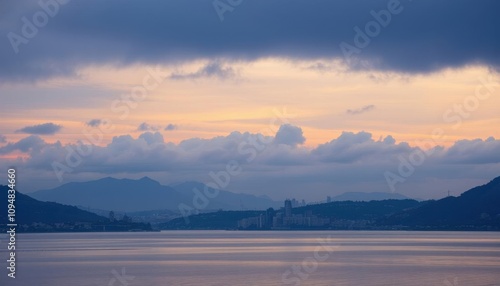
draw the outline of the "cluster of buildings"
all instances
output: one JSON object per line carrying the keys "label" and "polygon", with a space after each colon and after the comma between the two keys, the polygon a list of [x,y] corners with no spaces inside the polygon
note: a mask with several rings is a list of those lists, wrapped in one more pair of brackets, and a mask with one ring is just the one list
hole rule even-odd
{"label": "cluster of buildings", "polygon": [[273,208],[268,209],[265,213],[255,217],[246,218],[238,221],[238,228],[243,229],[253,228],[260,229],[285,229],[296,228],[319,227],[330,224],[330,219],[318,217],[312,214],[312,211],[307,211],[303,214],[293,214],[292,210],[294,206],[302,206],[295,199],[291,200],[286,199],[284,204],[284,208],[277,212]]}

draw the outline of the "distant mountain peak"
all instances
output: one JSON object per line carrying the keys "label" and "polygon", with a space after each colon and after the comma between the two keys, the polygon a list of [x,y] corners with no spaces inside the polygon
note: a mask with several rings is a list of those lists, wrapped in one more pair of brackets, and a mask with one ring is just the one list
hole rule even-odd
{"label": "distant mountain peak", "polygon": [[143,176],[145,177],[140,178],[139,181],[145,182],[149,182],[160,183],[158,182],[155,180],[154,180],[147,176]]}
{"label": "distant mountain peak", "polygon": [[[71,205],[79,205],[96,209],[122,211],[148,211],[162,209],[166,209],[177,211],[180,204],[192,204],[196,194],[193,189],[197,190],[203,194],[206,192],[204,184],[196,181],[185,182],[171,186],[165,186],[154,180],[146,176],[139,179],[118,179],[110,177],[103,178],[95,181],[67,183],[53,189],[37,191],[31,194],[34,198],[44,201],[51,201]],[[277,203],[269,199],[261,198],[247,194],[232,193],[228,191],[220,190],[215,197],[210,198],[209,209],[242,209],[241,202],[245,202],[245,208],[262,209],[277,205]]]}
{"label": "distant mountain peak", "polygon": [[[100,179],[94,180],[97,181],[117,181],[118,179],[108,176],[109,177],[105,177]],[[86,181],[89,182],[94,182],[93,180],[91,181]]]}
{"label": "distant mountain peak", "polygon": [[84,183],[106,182],[131,182],[151,183],[157,184],[161,184],[147,176],[145,176],[139,179],[135,179],[123,178],[121,179],[108,176],[94,181],[88,181]]}

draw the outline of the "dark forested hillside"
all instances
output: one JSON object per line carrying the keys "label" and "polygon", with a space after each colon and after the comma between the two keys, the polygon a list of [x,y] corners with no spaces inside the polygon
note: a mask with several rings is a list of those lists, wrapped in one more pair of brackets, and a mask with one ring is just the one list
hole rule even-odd
{"label": "dark forested hillside", "polygon": [[[100,231],[104,230],[111,231],[125,231],[133,229],[142,230],[151,230],[151,226],[143,223],[134,223],[130,221],[120,221],[110,222],[108,218],[89,212],[80,209],[74,206],[63,205],[58,203],[48,202],[41,202],[21,193],[16,192],[15,203],[15,223],[17,223],[17,230],[21,232],[74,231]],[[0,230],[4,231],[8,222],[8,206],[7,195],[8,187],[0,185],[0,196],[4,198],[0,200]]]}
{"label": "dark forested hillside", "polygon": [[411,228],[424,229],[500,229],[500,177],[498,177],[485,185],[476,187],[464,193],[458,197],[449,197],[436,201],[428,201],[423,203],[420,207],[395,214],[386,219],[380,220],[379,224],[396,225],[403,225]]}
{"label": "dark forested hillside", "polygon": [[[58,223],[79,221],[80,222],[97,222],[106,220],[106,218],[77,208],[77,207],[48,202],[41,202],[21,193],[16,192],[15,204],[16,208],[16,220],[18,224],[30,224],[38,222],[49,223]],[[6,186],[0,185],[0,193],[3,199],[0,200],[0,221],[3,223],[7,221],[7,193],[8,187]]]}

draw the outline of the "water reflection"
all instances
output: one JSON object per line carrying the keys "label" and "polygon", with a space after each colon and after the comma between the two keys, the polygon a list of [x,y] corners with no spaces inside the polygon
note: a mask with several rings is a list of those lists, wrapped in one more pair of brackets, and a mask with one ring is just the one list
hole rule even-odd
{"label": "water reflection", "polygon": [[[277,232],[199,231],[169,231],[158,233],[90,233],[68,234],[19,234],[18,278],[8,280],[5,274],[0,279],[2,285],[75,285],[123,285],[284,285],[337,285],[446,285],[458,281],[459,285],[500,285],[500,233],[468,232],[393,232],[327,231],[309,232],[291,231]],[[6,246],[3,238],[0,253],[6,258]],[[321,246],[337,247],[329,252]],[[294,273],[294,265],[300,272]],[[126,280],[127,276],[135,279]],[[283,273],[288,274],[284,280]]]}

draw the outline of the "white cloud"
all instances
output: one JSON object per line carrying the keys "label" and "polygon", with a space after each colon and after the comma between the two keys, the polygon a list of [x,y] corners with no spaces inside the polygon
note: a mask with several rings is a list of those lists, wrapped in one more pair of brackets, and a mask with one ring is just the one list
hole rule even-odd
{"label": "white cloud", "polygon": [[280,144],[288,145],[294,147],[298,145],[302,144],[305,142],[305,138],[303,135],[302,129],[299,127],[294,126],[289,124],[283,124],[285,125],[281,125],[275,137],[275,143]]}
{"label": "white cloud", "polygon": [[42,139],[38,136],[34,135],[30,135],[30,136],[24,138],[14,143],[10,143],[0,148],[0,154],[7,154],[11,152],[18,151],[33,154],[38,152],[42,149],[47,145],[43,139]]}
{"label": "white cloud", "polygon": [[[235,160],[240,164],[243,171],[240,175],[231,179],[230,190],[243,191],[259,195],[266,194],[278,199],[292,195],[298,198],[317,198],[347,191],[389,191],[384,175],[385,170],[397,173],[401,158],[408,158],[413,152],[423,151],[404,142],[399,143],[391,136],[374,140],[369,132],[344,132],[337,138],[313,148],[297,145],[305,140],[299,127],[284,124],[274,137],[266,137],[261,134],[235,132],[209,139],[192,138],[178,143],[167,142],[159,132],[145,132],[135,138],[129,135],[116,136],[107,146],[48,143],[39,137],[32,135],[1,147],[0,154],[8,154],[21,151],[27,155],[23,158],[1,160],[0,167],[7,167],[15,164],[20,172],[29,173],[33,191],[41,187],[35,182],[53,178],[53,183],[58,181],[51,165],[54,161],[66,164],[69,151],[86,153],[67,175],[67,180],[85,178],[90,179],[105,176],[121,176],[130,177],[148,175],[155,177],[167,184],[173,181],[186,180],[207,181],[209,172],[223,171],[228,161]],[[437,191],[453,186],[463,191],[480,181],[484,181],[500,175],[500,140],[489,138],[485,140],[461,140],[448,148],[436,147],[423,164],[415,167],[415,172],[403,183],[398,186],[398,191],[413,197],[435,197]]]}
{"label": "white cloud", "polygon": [[395,140],[390,136],[380,141],[374,141],[371,134],[363,131],[358,133],[344,132],[337,138],[327,143],[319,145],[317,148],[312,151],[312,155],[317,156],[318,160],[328,162],[347,163],[351,163],[359,161],[367,161],[378,162],[388,160],[392,156],[411,152],[415,148],[412,148],[406,143],[395,144]]}
{"label": "white cloud", "polygon": [[468,140],[462,140],[458,141],[450,148],[444,151],[443,160],[445,162],[457,164],[496,164],[500,163],[500,140],[490,137],[485,140],[480,139]]}

